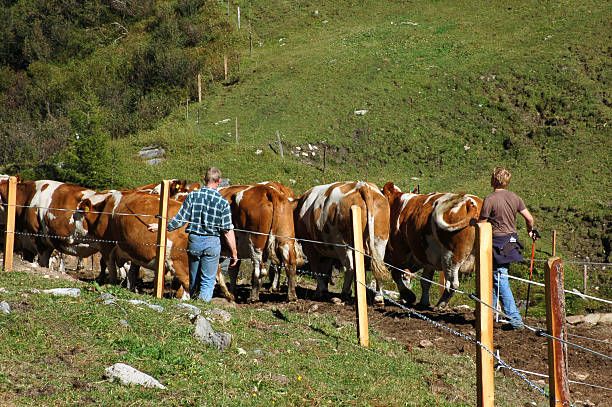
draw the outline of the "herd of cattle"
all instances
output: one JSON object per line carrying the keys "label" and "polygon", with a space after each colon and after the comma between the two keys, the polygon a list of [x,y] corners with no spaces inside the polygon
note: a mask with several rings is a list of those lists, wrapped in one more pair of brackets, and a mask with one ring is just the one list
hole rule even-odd
{"label": "herd of cattle", "polygon": [[[437,304],[442,307],[447,305],[453,292],[450,288],[458,288],[460,272],[470,271],[474,263],[474,229],[469,220],[478,217],[482,204],[482,199],[470,194],[439,193],[421,194],[403,193],[390,181],[381,189],[371,182],[340,182],[315,186],[297,198],[291,189],[278,182],[266,182],[257,184],[224,187],[218,190],[230,203],[235,228],[239,259],[250,258],[253,264],[249,301],[258,301],[262,281],[268,274],[267,264],[283,266],[287,273],[288,301],[296,300],[296,271],[307,260],[312,273],[317,279],[317,294],[322,295],[327,291],[333,265],[339,264],[346,273],[341,295],[350,297],[352,280],[354,276],[353,237],[351,206],[356,205],[361,208],[364,248],[369,267],[376,282],[375,302],[382,303],[382,282],[389,274],[387,265],[403,299],[411,303],[416,299],[410,288],[410,271],[423,270],[421,305],[429,306],[429,281],[436,270],[444,271],[447,288]],[[97,191],[53,180],[24,181],[20,179],[17,186],[15,246],[29,262],[36,259],[40,266],[48,267],[51,254],[55,251],[83,258],[101,252],[101,272],[98,280],[104,280],[107,268],[110,281],[116,284],[118,267],[131,262],[126,285],[133,290],[141,267],[154,269],[156,261],[157,234],[147,231],[147,224],[156,222],[155,216],[159,210],[160,184],[150,184],[131,190]],[[179,285],[176,296],[185,299],[189,297],[189,279],[187,251],[187,236],[183,227],[167,234],[166,270]],[[175,216],[188,192],[202,187],[200,183],[188,184],[183,180],[171,180],[168,217]],[[220,271],[217,279],[223,295],[233,301],[240,262],[229,270],[231,293]],[[8,184],[8,176],[0,176],[0,225],[5,225]],[[273,289],[280,289],[277,272],[272,283]]]}

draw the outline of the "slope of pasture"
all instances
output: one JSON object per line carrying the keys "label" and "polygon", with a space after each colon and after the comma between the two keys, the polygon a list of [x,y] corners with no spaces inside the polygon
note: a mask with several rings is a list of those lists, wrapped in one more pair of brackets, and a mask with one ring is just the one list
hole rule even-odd
{"label": "slope of pasture", "polygon": [[[315,184],[348,179],[367,179],[381,185],[391,179],[405,191],[419,185],[421,191],[467,191],[484,197],[490,191],[489,176],[494,165],[507,165],[515,175],[510,188],[521,195],[533,212],[545,246],[549,247],[553,228],[559,230],[558,248],[566,257],[610,261],[612,180],[610,118],[610,2],[568,0],[551,4],[530,0],[509,5],[505,2],[368,0],[362,2],[338,1],[316,4],[311,2],[255,1],[233,4],[229,18],[236,25],[236,6],[240,6],[242,49],[230,58],[228,81],[212,82],[207,72],[202,74],[204,93],[201,105],[193,94],[188,115],[185,102],[153,131],[115,141],[114,184],[132,186],[167,178],[198,179],[205,167],[216,164],[233,183],[248,183],[277,179],[301,193]],[[138,149],[154,143],[165,148],[167,161],[153,168],[134,158]],[[250,57],[248,21],[252,24],[253,48]],[[280,155],[276,131],[283,143],[284,160]]]}

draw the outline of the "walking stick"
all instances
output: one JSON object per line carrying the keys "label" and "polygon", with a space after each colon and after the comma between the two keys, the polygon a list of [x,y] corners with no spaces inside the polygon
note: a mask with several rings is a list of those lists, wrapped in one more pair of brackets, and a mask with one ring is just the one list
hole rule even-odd
{"label": "walking stick", "polygon": [[532,231],[533,237],[533,241],[531,258],[530,267],[529,282],[528,287],[527,296],[524,319],[526,319],[529,305],[530,292],[532,276],[534,260],[535,247],[535,243],[538,238],[540,238],[540,236],[536,229]]}

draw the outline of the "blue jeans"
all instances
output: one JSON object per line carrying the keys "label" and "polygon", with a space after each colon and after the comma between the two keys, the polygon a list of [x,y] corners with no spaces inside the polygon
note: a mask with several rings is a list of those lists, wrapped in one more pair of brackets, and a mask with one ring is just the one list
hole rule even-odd
{"label": "blue jeans", "polygon": [[216,277],[221,249],[220,238],[215,236],[203,236],[190,234],[188,240],[188,252],[190,283],[190,295],[192,299],[198,298],[209,303],[212,298],[216,280]]}
{"label": "blue jeans", "polygon": [[504,312],[510,319],[511,325],[515,327],[521,327],[523,324],[521,316],[516,306],[514,298],[509,284],[508,275],[508,270],[507,265],[498,265],[493,272],[493,307],[496,308],[497,304],[498,292],[499,290],[499,297]]}

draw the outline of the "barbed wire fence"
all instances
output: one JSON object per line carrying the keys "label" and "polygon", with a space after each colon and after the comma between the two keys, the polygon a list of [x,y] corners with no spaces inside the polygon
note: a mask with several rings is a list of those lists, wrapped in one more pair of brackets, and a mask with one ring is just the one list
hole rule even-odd
{"label": "barbed wire fence", "polygon": [[[387,294],[383,293],[385,300],[403,310],[441,329],[475,344],[484,350],[496,360],[498,369],[506,369],[517,376],[534,390],[546,397],[551,398],[550,394],[527,378],[525,375],[533,375],[541,377],[548,377],[542,374],[514,368],[502,360],[493,350],[486,347],[475,338],[457,331],[414,310],[396,301]],[[115,245],[125,243],[159,247],[163,246],[169,250],[182,250],[188,253],[189,249],[172,245],[162,245],[158,243],[134,242],[93,238],[85,236],[63,236],[46,233],[39,233],[7,230],[6,232],[31,237],[41,237],[50,239],[71,240],[75,242],[105,243]],[[426,278],[418,274],[405,271],[385,262],[385,266],[407,274],[412,278],[424,280],[430,284],[451,290],[458,294],[466,296],[510,320],[513,318],[483,302],[473,293],[469,293],[452,287],[448,287],[437,282]],[[550,335],[542,328],[525,324],[525,328],[533,332],[539,337],[548,338],[604,359],[612,360],[612,357],[561,338]],[[282,236],[240,229],[235,228],[236,232],[252,234],[256,234],[292,239],[298,242],[306,242],[324,245],[333,245],[357,252],[373,260],[369,254],[359,251],[347,244],[340,244],[297,238],[289,236]],[[89,211],[90,213],[103,214],[114,216],[128,216],[160,218],[158,214],[109,212],[97,211]],[[79,212],[79,209],[70,209],[20,205],[12,206],[39,210],[56,211]],[[564,290],[565,293],[606,303],[612,303],[612,301],[591,296],[587,296],[583,293],[568,290]],[[302,270],[301,273],[312,277],[329,276],[329,273],[317,273],[311,270]],[[602,386],[582,382],[570,381],[574,383],[610,391],[612,389]],[[515,279],[523,283],[544,286],[544,284],[515,277]],[[605,343],[609,342],[581,336],[575,335],[573,336]],[[367,290],[379,294],[367,284],[360,282]],[[3,207],[8,208],[9,204],[2,202]],[[247,257],[240,260],[253,260]],[[612,264],[599,263],[607,266]]]}

